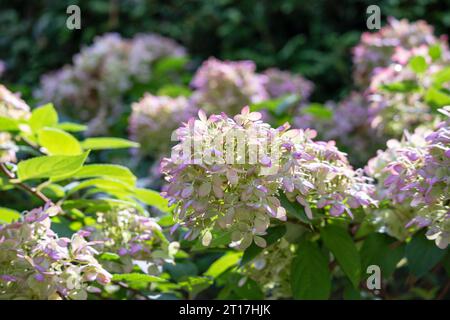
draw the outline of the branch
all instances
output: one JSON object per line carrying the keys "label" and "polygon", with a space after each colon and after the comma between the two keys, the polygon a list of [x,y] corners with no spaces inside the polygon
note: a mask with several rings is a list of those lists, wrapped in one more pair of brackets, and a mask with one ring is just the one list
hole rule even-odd
{"label": "branch", "polygon": [[15,174],[8,170],[4,163],[0,163],[0,171],[4,173],[10,181],[12,183],[18,186],[22,189],[46,203],[51,202],[49,203],[54,203],[40,191],[33,187],[31,187],[22,182],[14,182],[12,181],[16,179]]}

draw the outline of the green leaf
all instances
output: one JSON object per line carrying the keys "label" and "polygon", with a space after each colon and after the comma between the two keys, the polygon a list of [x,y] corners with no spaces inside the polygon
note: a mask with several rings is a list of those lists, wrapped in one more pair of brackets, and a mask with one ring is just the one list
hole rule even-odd
{"label": "green leaf", "polygon": [[297,202],[292,202],[288,199],[284,193],[281,193],[279,197],[281,204],[286,210],[288,215],[289,215],[298,219],[303,222],[308,224],[312,221],[307,217],[303,207]]}
{"label": "green leaf", "polygon": [[174,264],[168,264],[164,266],[164,270],[168,272],[170,275],[172,281],[178,282],[182,281],[192,276],[197,276],[199,272],[196,264],[188,260],[183,260],[185,261],[178,261]]}
{"label": "green leaf", "polygon": [[31,127],[33,131],[37,133],[41,128],[47,127],[51,127],[57,125],[58,121],[58,115],[52,104],[47,104],[37,108],[33,110],[29,122]]}
{"label": "green leaf", "polygon": [[82,209],[87,213],[95,213],[99,211],[107,211],[118,208],[124,207],[128,207],[135,208],[141,212],[143,212],[142,208],[134,202],[115,199],[104,198],[106,199],[85,199],[67,200],[63,202],[62,206],[64,210],[78,209]]}
{"label": "green leaf", "polygon": [[405,254],[408,262],[408,266],[411,272],[417,277],[421,277],[434,267],[445,255],[447,251],[438,248],[433,241],[426,239],[424,232],[420,232],[415,235],[412,239],[406,246]]}
{"label": "green leaf", "polygon": [[15,131],[19,130],[19,122],[16,120],[11,118],[0,116],[0,131]]}
{"label": "green leaf", "polygon": [[138,290],[144,290],[148,288],[151,283],[155,283],[166,282],[166,280],[162,278],[145,274],[135,273],[129,273],[127,274],[114,274],[112,278],[113,283],[114,282],[123,282],[127,284],[132,288]]}
{"label": "green leaf", "polygon": [[430,46],[429,50],[429,54],[433,61],[440,59],[440,58],[442,54],[442,50],[440,44],[437,44]]}
{"label": "green leaf", "polygon": [[69,122],[62,122],[64,123],[60,123],[53,127],[69,132],[79,132],[86,131],[88,127],[85,125]]}
{"label": "green leaf", "polygon": [[264,299],[264,294],[260,287],[258,283],[252,279],[248,278],[247,278],[244,284],[240,286],[237,282],[233,288],[233,291],[242,299],[256,300],[260,300]]}
{"label": "green leaf", "polygon": [[100,189],[100,191],[125,191],[132,192],[132,188],[128,185],[123,182],[124,181],[119,180],[104,178],[94,178],[92,179],[85,180],[75,185],[69,190],[69,194],[72,194],[77,191],[88,188],[93,187]]}
{"label": "green leaf", "polygon": [[199,277],[193,276],[195,277],[188,277],[184,280],[177,283],[178,287],[188,292],[190,297],[194,298],[197,294],[211,286],[214,282],[209,278],[203,277]]}
{"label": "green leaf", "polygon": [[384,234],[378,233],[374,233],[367,236],[360,250],[362,270],[367,270],[367,267],[371,265],[375,265],[379,266],[382,273],[382,278],[389,278],[394,272],[397,265],[404,255],[404,245],[396,245],[396,240]]}
{"label": "green leaf", "polygon": [[134,186],[136,182],[136,178],[134,174],[126,167],[118,165],[108,164],[92,164],[84,166],[72,177],[76,179],[91,178],[98,177],[111,178],[122,181],[130,185],[130,186]]}
{"label": "green leaf", "polygon": [[159,192],[150,189],[136,188],[135,191],[135,197],[140,201],[146,204],[154,207],[163,212],[169,213],[171,210],[168,205],[168,200],[161,196]]}
{"label": "green leaf", "polygon": [[[269,246],[273,244],[278,240],[285,235],[286,231],[286,227],[284,226],[274,226],[276,227],[272,227],[267,230],[267,234],[263,237],[266,241],[268,247]],[[242,258],[240,263],[240,267],[246,264],[255,258],[263,249],[255,244],[253,241],[252,244],[245,250]]]}
{"label": "green leaf", "polygon": [[18,167],[18,179],[22,181],[33,179],[49,178],[69,175],[73,174],[80,169],[88,156],[89,152],[84,153],[76,156],[42,156],[19,162]]}
{"label": "green leaf", "polygon": [[84,150],[99,150],[112,149],[131,148],[135,148],[139,147],[139,144],[135,142],[120,138],[100,137],[95,138],[89,138],[81,142],[81,145]]}
{"label": "green leaf", "polygon": [[99,255],[99,259],[107,261],[118,261],[120,260],[120,256],[118,254],[109,252],[104,252]]}
{"label": "green leaf", "polygon": [[343,298],[346,300],[361,300],[361,294],[358,288],[354,288],[352,284],[348,283],[349,284],[345,286],[343,294]]}
{"label": "green leaf", "polygon": [[52,198],[61,198],[65,196],[65,189],[61,186],[57,184],[46,184],[41,190],[47,197]]}
{"label": "green leaf", "polygon": [[348,277],[354,286],[357,287],[359,283],[361,275],[361,260],[357,249],[352,239],[348,233],[344,228],[333,225],[328,225],[321,229],[321,236],[326,246],[334,255],[343,271]]}
{"label": "green leaf", "polygon": [[294,94],[290,94],[292,95],[283,96],[281,101],[280,102],[277,106],[275,112],[275,114],[279,116],[286,113],[291,107],[296,106],[297,106],[300,100],[299,96]]}
{"label": "green leaf", "polygon": [[410,92],[417,91],[419,88],[416,82],[412,80],[404,80],[406,81],[395,82],[387,84],[382,85],[379,89],[391,92],[397,92],[406,93]]}
{"label": "green leaf", "polygon": [[179,71],[183,69],[188,61],[189,61],[187,57],[168,57],[161,59],[155,63],[154,69],[154,73],[161,76],[174,71]]}
{"label": "green leaf", "polygon": [[331,275],[328,268],[328,260],[327,258],[318,247],[317,244],[308,241],[304,241],[298,246],[297,255],[292,262],[291,271],[291,284],[293,296],[296,299],[328,299],[331,291]]}
{"label": "green leaf", "polygon": [[436,109],[441,107],[443,106],[450,105],[450,95],[441,90],[437,89],[433,87],[430,87],[427,92],[425,96],[425,98],[426,102]]}
{"label": "green leaf", "polygon": [[169,84],[164,86],[158,90],[157,95],[162,96],[167,96],[175,98],[181,96],[188,97],[193,93],[187,88],[182,86],[171,84]]}
{"label": "green leaf", "polygon": [[11,222],[19,220],[19,219],[21,216],[19,212],[15,210],[7,208],[1,207],[0,208],[0,223],[11,223]]}
{"label": "green leaf", "polygon": [[418,74],[423,73],[426,71],[427,67],[427,63],[424,57],[422,56],[415,56],[411,58],[409,62],[409,65],[414,72]]}
{"label": "green leaf", "polygon": [[441,85],[450,81],[450,67],[446,67],[441,70],[433,74],[433,84],[438,87],[443,86]]}
{"label": "green leaf", "polygon": [[210,276],[214,278],[216,278],[231,267],[236,266],[242,256],[242,252],[228,252],[220,258],[213,263],[211,265],[208,269],[204,274],[206,276]]}
{"label": "green leaf", "polygon": [[49,155],[78,155],[82,153],[82,149],[77,139],[68,133],[59,129],[46,127],[38,131],[38,141],[40,145],[46,149]]}
{"label": "green leaf", "polygon": [[256,103],[251,105],[251,111],[268,110],[272,112],[272,113],[276,113],[276,111],[279,105],[283,102],[284,98],[285,97],[280,97],[278,98],[265,100],[261,102]]}
{"label": "green leaf", "polygon": [[315,118],[320,119],[328,120],[332,118],[333,116],[333,112],[329,108],[322,104],[317,103],[313,103],[301,109],[303,114],[310,114],[314,116]]}

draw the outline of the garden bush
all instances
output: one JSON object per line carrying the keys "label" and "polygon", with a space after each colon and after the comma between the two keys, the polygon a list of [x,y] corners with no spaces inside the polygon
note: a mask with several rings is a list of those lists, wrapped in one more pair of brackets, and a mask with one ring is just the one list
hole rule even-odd
{"label": "garden bush", "polygon": [[[450,54],[446,36],[438,35],[427,22],[389,19],[381,30],[363,34],[357,44],[353,29],[306,48],[307,41],[281,17],[298,9],[292,0],[264,6],[254,5],[255,14],[241,33],[235,33],[252,1],[237,5],[230,1],[188,3],[179,11],[170,11],[171,4],[162,3],[159,13],[172,13],[165,20],[180,19],[179,24],[166,23],[154,28],[155,21],[144,21],[139,8],[148,6],[146,2],[110,4],[94,1],[87,5],[86,31],[58,34],[56,43],[37,44],[27,55],[37,65],[28,71],[17,64],[23,52],[18,38],[0,59],[0,89],[0,299],[140,299],[448,299],[450,267]],[[45,15],[27,17],[16,32],[26,39],[25,30],[40,24],[34,36],[55,37],[45,19],[59,21],[61,4],[50,3]],[[317,62],[328,60],[327,48],[344,38],[355,47],[323,65]],[[332,28],[334,20],[328,25],[318,23],[334,6],[327,4],[310,19],[307,28]],[[21,11],[13,6],[0,14],[11,29]],[[414,4],[405,15],[413,18],[426,8],[441,8],[439,3]],[[448,19],[436,9],[430,17],[439,32],[444,31]],[[61,40],[63,51],[74,55],[71,61],[60,54],[43,55]],[[194,45],[209,32],[208,23],[218,26],[202,47]],[[108,16],[95,33],[90,22]],[[373,267],[379,268],[380,287],[373,283]],[[266,29],[265,21],[280,16],[273,29]],[[404,4],[389,2],[385,9],[394,12]],[[222,39],[220,54],[215,56],[209,51]],[[195,18],[185,14],[190,7],[198,10]],[[253,50],[238,46],[247,39]],[[336,90],[317,99],[331,85]],[[317,7],[309,3],[302,15]],[[121,7],[130,13],[124,22]],[[276,28],[287,31],[274,37]],[[344,12],[351,16],[357,5]],[[342,85],[334,85],[343,73]],[[331,69],[341,70],[326,78]],[[338,8],[335,19],[345,13]],[[323,31],[310,31],[317,38]],[[345,22],[357,29],[359,23]],[[205,18],[205,27],[196,20]],[[160,31],[164,36],[146,30]]]}

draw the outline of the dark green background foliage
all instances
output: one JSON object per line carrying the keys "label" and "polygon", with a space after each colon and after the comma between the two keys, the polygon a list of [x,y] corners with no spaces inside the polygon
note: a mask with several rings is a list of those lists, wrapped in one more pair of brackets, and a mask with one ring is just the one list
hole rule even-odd
{"label": "dark green background foliage", "polygon": [[[331,98],[338,99],[348,91],[351,84],[351,65],[350,50],[357,42],[362,31],[366,31],[366,7],[374,3],[380,6],[383,21],[390,15],[411,20],[423,19],[435,26],[437,34],[441,34],[450,28],[450,0],[388,0],[384,1],[364,0],[359,1],[291,0],[270,1],[266,0],[202,0],[198,1],[166,0],[113,0],[107,1],[93,0],[50,0],[38,1],[16,0],[1,0],[0,5],[0,59],[7,61],[9,71],[5,74],[6,82],[36,87],[40,75],[70,62],[73,55],[78,52],[82,44],[90,44],[95,36],[107,32],[116,31],[128,37],[140,32],[156,32],[176,39],[183,44],[198,63],[211,55],[224,59],[253,59],[261,69],[274,66],[302,73],[317,85],[312,101],[324,101]],[[79,4],[82,14],[82,30],[72,30],[65,28],[67,5]]]}

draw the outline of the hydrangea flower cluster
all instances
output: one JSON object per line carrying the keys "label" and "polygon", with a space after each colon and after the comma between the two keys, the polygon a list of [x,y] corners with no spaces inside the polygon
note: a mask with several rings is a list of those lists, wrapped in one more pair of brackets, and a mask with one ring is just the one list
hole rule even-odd
{"label": "hydrangea flower cluster", "polygon": [[155,96],[147,93],[139,102],[132,104],[132,113],[129,120],[129,134],[131,139],[140,143],[140,152],[146,153],[156,158],[162,154],[166,154],[170,149],[169,141],[174,130],[178,128],[182,122],[186,121],[195,114],[195,109],[186,97],[181,97],[174,98],[166,96]]}
{"label": "hydrangea flower cluster", "polygon": [[432,45],[440,42],[444,42],[445,39],[439,39],[433,35],[433,27],[429,25],[424,21],[419,21],[411,23],[406,20],[398,20],[392,17],[388,17],[388,24],[375,33],[371,32],[366,32],[362,34],[360,42],[353,50],[354,80],[357,85],[365,88],[370,82],[373,75],[378,72],[377,68],[384,68],[391,64],[393,55],[397,50],[402,49],[409,50],[422,45]]}
{"label": "hydrangea flower cluster", "polygon": [[314,88],[314,86],[312,82],[299,75],[293,74],[287,71],[283,71],[275,68],[270,68],[263,72],[263,75],[266,77],[265,82],[265,86],[266,90],[271,98],[277,98],[289,94],[296,94],[300,96],[302,104],[303,103],[308,100]]}
{"label": "hydrangea flower cluster", "polygon": [[[0,117],[10,118],[17,120],[25,120],[29,118],[31,114],[29,106],[21,99],[17,95],[10,92],[7,88],[0,84]],[[17,147],[9,133],[0,131],[0,162],[12,162],[16,161],[16,155]]]}
{"label": "hydrangea flower cluster", "polygon": [[[386,175],[381,177],[382,189],[379,196],[390,200],[395,204],[401,204],[409,206],[414,210],[414,216],[405,226],[406,228],[414,226],[419,228],[428,227],[427,237],[436,241],[436,245],[441,248],[446,248],[450,240],[450,209],[449,205],[450,163],[450,119],[438,124],[436,131],[424,136],[425,143],[417,138],[404,147],[398,148],[398,143],[391,143],[390,147],[394,149],[381,154],[369,164],[369,168],[374,167],[383,161],[391,160],[389,154],[396,153],[396,157],[387,163],[382,172]],[[450,118],[450,111],[448,107],[443,113]],[[374,173],[378,170],[369,169]]]}
{"label": "hydrangea flower cluster", "polygon": [[414,217],[416,210],[407,204],[399,204],[393,205],[389,198],[389,191],[385,185],[385,181],[390,174],[386,167],[397,159],[399,152],[409,149],[413,150],[425,148],[426,144],[425,137],[433,131],[427,126],[420,126],[411,134],[406,131],[401,140],[392,139],[387,141],[387,150],[378,150],[377,156],[369,160],[365,169],[366,173],[377,181],[376,186],[376,191],[375,196],[381,203],[379,208],[372,208],[368,210],[370,218],[379,229],[398,239],[404,240],[412,233],[405,227]]}
{"label": "hydrangea flower cluster", "polygon": [[281,238],[278,242],[265,249],[256,257],[243,268],[242,273],[244,277],[240,280],[239,285],[244,285],[248,278],[249,278],[257,282],[261,287],[266,297],[270,297],[272,299],[284,299],[292,297],[291,284],[291,279],[290,274],[292,261],[295,255],[293,245],[283,238]]}
{"label": "hydrangea flower cluster", "polygon": [[111,276],[98,262],[95,258],[97,251],[92,247],[92,243],[86,241],[80,233],[76,233],[70,238],[59,238],[51,229],[50,217],[58,213],[58,207],[47,205],[43,208],[38,208],[26,213],[20,221],[0,226],[0,299],[86,299],[88,291],[98,291],[99,289],[90,285],[95,281],[102,285],[109,283]]}
{"label": "hydrangea flower cluster", "polygon": [[[323,208],[329,205],[331,216],[338,216],[346,213],[351,216],[351,208],[376,204],[369,194],[374,190],[367,182],[361,171],[355,171],[349,166],[344,154],[338,151],[333,142],[312,141],[316,134],[313,130],[289,130],[288,123],[276,129],[260,120],[262,114],[251,112],[247,106],[233,119],[224,114],[207,117],[200,111],[198,120],[192,119],[177,131],[180,143],[173,148],[172,158],[165,158],[162,162],[162,171],[168,182],[162,194],[169,199],[169,203],[177,205],[175,212],[182,225],[190,229],[186,236],[191,240],[202,234],[203,245],[209,245],[212,239],[212,231],[216,228],[229,231],[231,235],[231,246],[240,249],[245,249],[254,241],[258,246],[266,247],[265,241],[261,236],[265,234],[273,218],[286,221],[286,210],[281,205],[277,196],[283,191],[292,200],[296,200],[304,206],[308,217],[313,218],[311,207]],[[241,144],[227,148],[229,142],[221,138],[242,134]],[[194,152],[184,152],[189,150],[194,141]]]}
{"label": "hydrangea flower cluster", "polygon": [[106,261],[102,262],[106,269],[112,272],[119,273],[128,273],[132,271],[134,266],[137,265],[142,268],[145,273],[154,275],[160,273],[164,263],[173,263],[174,256],[180,245],[176,242],[169,243],[164,237],[161,228],[154,219],[139,214],[135,209],[129,208],[123,208],[103,213],[101,212],[97,213],[97,220],[95,225],[88,227],[85,231],[91,241],[98,242],[102,252],[116,253],[119,257],[119,260]]}
{"label": "hydrangea flower cluster", "polygon": [[[379,73],[373,77],[370,87],[369,98],[370,102],[368,115],[370,126],[376,130],[378,136],[400,138],[404,130],[412,131],[419,125],[432,121],[434,117],[427,99],[426,91],[433,85],[433,79],[434,75],[448,65],[450,56],[448,50],[442,47],[442,53],[440,59],[433,59],[429,54],[430,47],[426,46],[422,46],[411,50],[403,50],[395,60],[399,63],[394,63],[383,69]],[[414,72],[408,63],[412,57],[423,57],[427,64],[427,68],[421,75]],[[400,84],[414,86],[420,90],[411,89],[406,92],[400,90],[388,88]]]}
{"label": "hydrangea flower cluster", "polygon": [[203,63],[194,76],[191,85],[195,90],[192,98],[195,105],[203,109],[209,113],[218,113],[223,112],[233,114],[238,113],[243,106],[264,101],[269,97],[264,85],[265,81],[265,77],[256,73],[256,65],[251,61],[222,61],[211,57]]}
{"label": "hydrangea flower cluster", "polygon": [[60,70],[43,76],[41,80],[41,87],[36,93],[37,98],[44,102],[52,101],[63,113],[72,118],[85,122],[89,121],[90,133],[102,133],[121,115],[124,110],[123,96],[131,87],[134,82],[147,82],[151,77],[153,63],[162,58],[170,56],[183,56],[186,51],[172,40],[153,34],[140,34],[131,39],[124,39],[118,34],[107,34],[95,39],[93,45],[85,48],[73,58],[73,65],[66,66]]}

